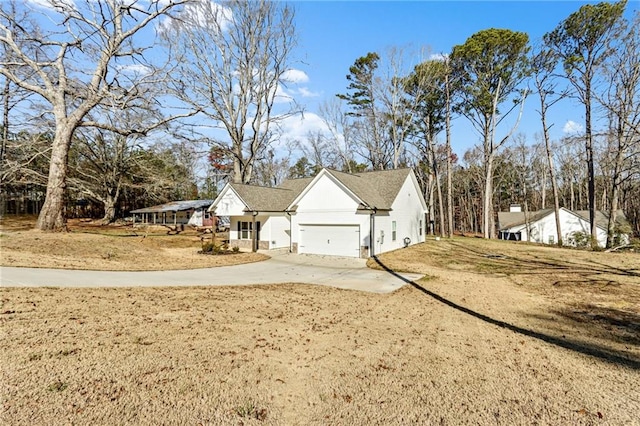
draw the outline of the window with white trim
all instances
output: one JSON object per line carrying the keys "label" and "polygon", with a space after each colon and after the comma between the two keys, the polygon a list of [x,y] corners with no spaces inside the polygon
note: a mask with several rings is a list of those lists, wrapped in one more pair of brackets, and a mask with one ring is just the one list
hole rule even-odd
{"label": "window with white trim", "polygon": [[397,226],[396,221],[392,221],[392,241],[396,241],[397,237]]}

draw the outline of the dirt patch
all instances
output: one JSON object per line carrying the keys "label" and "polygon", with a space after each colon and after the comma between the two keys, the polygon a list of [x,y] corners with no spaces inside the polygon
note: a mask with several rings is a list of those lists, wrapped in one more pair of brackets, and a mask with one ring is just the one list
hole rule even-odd
{"label": "dirt patch", "polygon": [[[2,246],[2,255],[0,265],[5,266],[120,271],[172,270],[216,267],[261,261],[270,258],[262,253],[239,252],[226,256],[216,256],[197,254],[202,247],[203,242],[210,242],[212,235],[188,228],[178,234],[171,229],[161,226],[137,227],[120,224],[104,226],[96,222],[75,219],[68,222],[69,232],[59,233],[49,233],[33,230],[36,217],[17,217],[5,216],[0,227],[0,242]],[[228,238],[228,234],[216,234],[216,241],[221,242]]]}

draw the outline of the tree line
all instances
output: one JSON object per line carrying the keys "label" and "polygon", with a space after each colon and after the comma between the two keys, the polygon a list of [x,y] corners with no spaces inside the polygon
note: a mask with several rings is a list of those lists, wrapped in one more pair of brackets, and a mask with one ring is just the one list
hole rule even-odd
{"label": "tree line", "polygon": [[[3,51],[0,70],[3,80],[2,193],[26,185],[40,184],[46,191],[37,227],[48,231],[65,228],[65,201],[71,193],[102,205],[106,222],[128,206],[125,199],[164,200],[214,195],[220,181],[275,185],[287,177],[306,177],[325,166],[349,172],[413,166],[423,188],[434,232],[450,237],[455,231],[480,233],[487,238],[495,237],[495,214],[517,201],[527,210],[564,207],[589,211],[592,236],[596,231],[596,209],[607,212],[610,245],[614,242],[616,212],[624,211],[635,233],[640,235],[640,73],[639,14],[624,18],[626,2],[585,4],[533,44],[525,32],[491,28],[474,33],[462,44],[421,63],[407,66],[402,49],[366,53],[349,67],[345,91],[324,102],[318,112],[325,130],[309,134],[305,140],[274,145],[281,135],[281,123],[303,110],[294,100],[283,96],[297,39],[294,8],[285,3],[265,1],[226,1],[184,0],[137,2],[49,0],[49,9],[38,9],[28,3],[11,2],[0,4],[0,39]],[[565,98],[584,106],[584,131],[555,141],[550,137],[554,111]],[[479,143],[464,153],[454,153],[451,147],[456,122],[467,121],[479,134]],[[541,130],[531,142],[517,130],[525,102],[536,102]],[[198,163],[207,157],[207,180],[197,188]],[[46,28],[32,17],[38,10],[58,25]]]}

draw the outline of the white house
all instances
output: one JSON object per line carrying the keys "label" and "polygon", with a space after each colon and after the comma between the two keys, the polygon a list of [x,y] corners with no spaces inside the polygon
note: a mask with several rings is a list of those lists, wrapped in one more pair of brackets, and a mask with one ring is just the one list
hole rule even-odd
{"label": "white house", "polygon": [[[547,209],[525,213],[517,206],[512,206],[509,212],[498,212],[498,220],[499,238],[507,240],[518,240],[549,244],[555,244],[558,240],[554,209]],[[590,236],[590,225],[588,211],[572,211],[565,208],[560,208],[559,212],[560,224],[564,245],[576,245],[575,236],[579,233]],[[598,210],[596,217],[597,237],[598,245],[602,247],[606,246],[608,217]],[[622,224],[627,220],[620,210],[617,214],[617,223]],[[622,235],[623,240],[628,241],[628,235]]]}
{"label": "white house", "polygon": [[213,200],[186,200],[182,201],[177,201],[130,211],[135,226],[140,216],[140,223],[146,224],[175,225],[211,226],[212,220],[207,209],[211,204]]}
{"label": "white house", "polygon": [[411,169],[402,169],[349,174],[323,168],[314,178],[290,179],[276,188],[230,183],[226,185],[208,210],[217,216],[230,216],[230,245],[263,250],[285,248],[295,253],[321,254],[364,258],[424,241],[426,204],[414,173]]}

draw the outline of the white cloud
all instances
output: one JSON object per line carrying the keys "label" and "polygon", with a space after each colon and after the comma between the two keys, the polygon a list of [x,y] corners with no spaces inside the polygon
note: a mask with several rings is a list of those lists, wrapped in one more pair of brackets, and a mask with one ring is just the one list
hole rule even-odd
{"label": "white cloud", "polygon": [[429,60],[444,61],[448,58],[449,55],[448,54],[438,53],[434,53],[429,56]]}
{"label": "white cloud", "polygon": [[[194,26],[202,28],[208,28],[215,31],[219,30],[225,32],[233,22],[233,11],[221,5],[209,0],[199,0],[185,4],[184,9],[177,15],[184,20],[183,25]],[[170,30],[174,25],[174,21],[171,17],[167,17],[159,24],[158,29],[159,32]]]}
{"label": "white cloud", "polygon": [[286,70],[282,75],[281,79],[285,82],[290,83],[294,83],[298,84],[301,83],[305,83],[309,81],[308,75],[304,72],[300,70],[295,69]]}
{"label": "white cloud", "polygon": [[127,73],[139,75],[147,75],[151,73],[152,69],[151,68],[141,64],[133,64],[131,65],[121,65],[116,68],[121,71]]}
{"label": "white cloud", "polygon": [[307,98],[312,97],[319,97],[320,95],[320,93],[310,91],[309,89],[305,87],[300,87],[297,92],[303,97]]}
{"label": "white cloud", "polygon": [[563,132],[566,134],[572,134],[579,133],[583,132],[584,129],[582,125],[571,120],[570,120],[565,123],[565,124],[563,128]]}
{"label": "white cloud", "polygon": [[280,125],[282,132],[280,140],[283,142],[292,141],[296,140],[304,144],[310,132],[314,133],[319,131],[324,132],[328,132],[328,128],[322,119],[316,113],[304,113],[288,117],[281,122]]}
{"label": "white cloud", "polygon": [[288,93],[282,85],[277,85],[276,92],[274,98],[274,103],[277,104],[289,103],[293,101],[294,97],[293,94]]}

